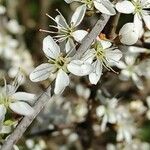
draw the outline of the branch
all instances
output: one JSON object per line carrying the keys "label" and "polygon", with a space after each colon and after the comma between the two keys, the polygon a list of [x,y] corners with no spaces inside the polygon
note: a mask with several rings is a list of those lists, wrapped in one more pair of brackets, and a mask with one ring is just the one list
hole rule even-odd
{"label": "branch", "polygon": [[[39,113],[42,109],[47,103],[50,99],[51,96],[50,95],[51,87],[48,87],[45,93],[44,91],[39,98],[38,98],[36,103],[34,107],[35,111],[35,112],[32,116],[28,117],[27,116],[23,118],[19,125],[16,128],[12,134],[7,138],[2,147],[1,150],[11,150],[14,144],[16,144],[18,140],[22,137],[23,134],[29,126]],[[79,59],[85,51],[89,48],[92,43],[100,33],[103,29],[108,21],[110,17],[106,15],[102,14],[100,19],[99,19],[90,33],[84,38],[82,43],[78,50],[77,51],[77,55]]]}
{"label": "branch", "polygon": [[114,17],[113,15],[112,22],[111,29],[110,36],[109,34],[110,39],[115,39],[117,35],[116,32],[118,24],[120,17],[120,13],[116,14]]}

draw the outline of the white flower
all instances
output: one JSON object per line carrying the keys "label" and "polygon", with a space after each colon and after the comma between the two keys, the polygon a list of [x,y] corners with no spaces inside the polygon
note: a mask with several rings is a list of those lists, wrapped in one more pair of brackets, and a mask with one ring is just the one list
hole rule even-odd
{"label": "white flower", "polygon": [[28,93],[24,92],[16,92],[18,88],[19,85],[17,84],[16,79],[12,85],[8,84],[8,86],[5,82],[5,86],[1,88],[0,95],[0,120],[5,117],[5,115],[7,111],[7,109],[11,109],[14,112],[18,114],[27,116],[32,114],[34,111],[32,107],[27,103],[29,103],[35,100],[35,95],[33,94]]}
{"label": "white flower", "polygon": [[120,79],[125,80],[125,81],[130,79],[131,78],[136,86],[140,89],[142,90],[144,87],[142,81],[139,76],[138,73],[138,68],[136,64],[135,66],[136,57],[137,59],[137,54],[131,53],[127,53],[125,56],[125,64],[123,61],[119,61],[121,62],[117,64],[117,67],[121,69]]}
{"label": "white flower", "polygon": [[110,41],[106,41],[98,39],[96,41],[91,48],[84,54],[82,59],[91,62],[93,66],[93,72],[89,74],[89,79],[92,84],[97,84],[102,74],[103,67],[104,67],[110,71],[111,69],[113,72],[113,69],[109,66],[113,63],[118,63],[122,56],[122,52],[118,49],[116,47],[112,47],[112,43],[108,42]]}
{"label": "white flower", "polygon": [[6,13],[6,8],[2,5],[0,5],[0,15],[4,15],[2,14]]}
{"label": "white flower", "polygon": [[17,20],[11,19],[13,20],[11,20],[8,22],[6,28],[7,26],[8,31],[14,34],[21,34],[23,31],[23,27],[18,24]]}
{"label": "white flower", "polygon": [[80,3],[86,4],[87,9],[92,10],[95,8],[100,12],[108,15],[115,15],[116,13],[115,8],[114,10],[114,5],[108,0],[65,0],[66,3],[71,3],[75,1],[78,2],[82,2]]}
{"label": "white flower", "polygon": [[103,131],[105,131],[106,125],[108,123],[109,123],[113,124],[117,122],[117,113],[116,109],[118,101],[116,98],[111,98],[113,99],[105,99],[105,104],[103,105],[99,105],[101,106],[97,107],[96,112],[97,115],[100,119],[102,116],[102,120],[101,129]]}
{"label": "white flower", "polygon": [[12,57],[15,53],[15,49],[16,51],[17,47],[19,44],[17,40],[12,38],[11,36],[3,34],[0,33],[0,56],[5,58],[8,59],[12,60]]}
{"label": "white flower", "polygon": [[50,27],[59,29],[58,30],[58,32],[50,31],[40,30],[43,31],[50,33],[56,34],[58,35],[54,36],[55,40],[56,38],[58,42],[62,42],[66,40],[67,40],[67,44],[68,42],[72,42],[72,40],[74,40],[78,42],[81,42],[83,38],[87,35],[88,32],[84,30],[78,30],[76,29],[82,21],[85,15],[86,10],[86,6],[85,5],[79,6],[75,11],[71,18],[71,20],[69,24],[66,21],[66,20],[61,13],[57,10],[59,12],[59,16],[58,14],[54,20],[51,16],[48,15],[48,17],[49,17],[58,25],[56,26],[55,26],[50,25]]}
{"label": "white flower", "polygon": [[119,142],[124,140],[128,143],[130,143],[132,141],[132,137],[135,133],[136,130],[134,125],[133,124],[133,120],[129,118],[120,118],[120,120],[118,120],[117,125],[117,137],[116,137]]}
{"label": "white flower", "polygon": [[123,0],[125,1],[118,2],[116,5],[116,9],[120,12],[125,14],[129,14],[133,13],[134,15],[134,19],[135,27],[137,28],[136,30],[140,32],[142,29],[142,18],[143,20],[144,21],[147,28],[150,29],[150,11],[148,10],[150,7],[150,0],[133,0],[129,1],[127,0]]}
{"label": "white flower", "polygon": [[76,87],[76,92],[78,96],[82,98],[87,99],[89,98],[91,93],[89,88],[87,88],[80,84],[79,83]]}
{"label": "white flower", "polygon": [[[72,57],[70,56],[72,51],[76,50],[70,45],[66,44],[66,46],[65,50],[69,52],[68,54],[63,54],[65,53],[61,52],[60,48],[54,40],[49,36],[47,36],[43,41],[43,50],[45,54],[48,59],[48,63],[46,63],[42,64],[35,69],[30,75],[30,77],[31,81],[36,82],[45,80],[50,77],[50,76],[55,74],[56,75],[55,88],[54,90],[55,94],[59,94],[63,92],[66,86],[68,86],[70,81],[69,76],[69,72],[74,72],[75,69],[75,75],[81,76],[88,75],[91,71],[91,65],[82,61],[78,60],[72,60],[71,62]],[[81,63],[78,63],[79,62]]]}

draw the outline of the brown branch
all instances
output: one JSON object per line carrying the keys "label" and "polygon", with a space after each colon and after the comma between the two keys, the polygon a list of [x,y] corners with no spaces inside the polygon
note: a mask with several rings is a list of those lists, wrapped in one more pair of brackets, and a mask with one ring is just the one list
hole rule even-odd
{"label": "brown branch", "polygon": [[[39,98],[38,97],[37,102],[34,107],[35,111],[35,112],[32,116],[28,117],[24,117],[20,123],[16,128],[12,134],[7,138],[2,147],[1,150],[11,150],[14,144],[16,144],[18,140],[22,137],[23,133],[25,132],[28,127],[36,117],[38,114],[47,103],[50,98],[50,93],[51,87],[48,87],[48,88],[45,93],[44,91]],[[103,29],[108,21],[110,17],[106,15],[102,14],[100,19],[99,19],[90,33],[84,38],[82,43],[77,52],[77,55],[79,59],[85,51],[89,48],[92,43]]]}
{"label": "brown branch", "polygon": [[114,17],[113,15],[112,21],[111,30],[109,36],[109,38],[113,40],[114,39],[115,39],[117,35],[116,32],[118,24],[120,17],[120,13],[117,13]]}

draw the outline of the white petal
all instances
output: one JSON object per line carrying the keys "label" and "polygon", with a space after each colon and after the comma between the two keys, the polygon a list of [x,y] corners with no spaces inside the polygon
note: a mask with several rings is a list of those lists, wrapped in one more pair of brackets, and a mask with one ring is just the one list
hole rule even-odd
{"label": "white petal", "polygon": [[59,28],[68,28],[68,25],[65,19],[62,14],[61,15],[57,15],[55,18],[55,19],[57,23]]}
{"label": "white petal", "polygon": [[120,58],[121,60],[122,54],[122,53],[119,49],[111,50],[108,49],[105,53],[107,59],[111,64],[111,62],[115,63],[119,62]]}
{"label": "white petal", "polygon": [[143,28],[143,24],[141,16],[137,14],[134,15],[134,19],[135,29],[136,31],[139,35],[140,38],[142,36],[144,31]]}
{"label": "white petal", "polygon": [[114,10],[114,6],[109,0],[101,1],[94,0],[94,4],[95,8],[99,10],[100,12],[108,15],[115,15],[116,13],[115,8]]}
{"label": "white petal", "polygon": [[95,52],[95,49],[90,49],[88,50],[82,55],[81,60],[83,61],[91,64],[92,63],[94,58],[95,58],[95,56],[93,52]]}
{"label": "white petal", "polygon": [[11,96],[14,100],[19,101],[33,102],[34,101],[36,97],[35,94],[28,93],[24,92],[17,92]]}
{"label": "white petal", "polygon": [[134,12],[135,8],[134,5],[129,1],[125,0],[121,2],[119,2],[116,4],[116,8],[118,12],[126,14],[130,14]]}
{"label": "white petal", "polygon": [[101,127],[101,131],[104,132],[105,131],[108,120],[108,116],[106,115],[105,114],[102,120]]}
{"label": "white petal", "polygon": [[132,45],[136,43],[138,40],[139,36],[135,29],[135,27],[134,23],[128,23],[124,25],[121,29],[119,33],[121,43],[128,45]]}
{"label": "white petal", "polygon": [[108,41],[104,40],[99,40],[101,45],[102,45],[103,49],[106,49],[112,46],[112,43]]}
{"label": "white petal", "polygon": [[93,72],[89,74],[89,79],[91,83],[91,84],[95,84],[96,85],[100,78],[102,74],[102,63],[101,65],[100,61],[97,61],[93,63],[94,72],[93,70]]}
{"label": "white petal", "polygon": [[86,5],[82,5],[78,7],[75,11],[71,19],[71,24],[75,27],[79,25],[83,19],[85,15],[86,9]]}
{"label": "white petal", "polygon": [[57,74],[56,81],[55,82],[55,86],[54,93],[57,94],[61,94],[64,90],[66,87],[67,86],[69,85],[70,80],[68,75],[61,69],[60,69]]}
{"label": "white petal", "polygon": [[42,64],[36,68],[34,70],[30,75],[30,80],[33,82],[37,82],[42,81],[47,79],[54,70],[55,69],[53,65],[48,63],[44,63],[46,64]]}
{"label": "white petal", "polygon": [[59,56],[60,52],[60,49],[56,42],[55,42],[51,36],[46,36],[48,37],[44,38],[43,43],[43,50],[46,56],[51,58],[55,59]]}
{"label": "white petal", "polygon": [[3,122],[4,118],[5,120],[6,109],[4,105],[2,103],[0,106],[0,122]]}
{"label": "white petal", "polygon": [[17,101],[19,102],[12,103],[9,105],[10,109],[16,113],[21,115],[28,116],[33,114],[34,110],[30,105],[25,102],[21,102]]}
{"label": "white petal", "polygon": [[67,54],[68,52],[74,54],[76,50],[75,47],[76,47],[72,39],[70,37],[67,41],[66,45],[65,46],[65,50]]}
{"label": "white petal", "polygon": [[119,130],[118,128],[117,135],[116,139],[117,137],[117,141],[122,141],[124,137],[123,132],[121,127]]}
{"label": "white petal", "polygon": [[74,60],[72,61],[68,64],[67,69],[73,74],[77,76],[85,76],[89,74],[90,72],[91,74],[92,69],[92,65],[83,61],[79,60]]}
{"label": "white petal", "polygon": [[131,75],[131,73],[127,70],[122,70],[120,76],[119,76],[121,80],[125,81],[129,80],[129,79]]}
{"label": "white petal", "polygon": [[123,61],[119,61],[116,65],[119,69],[123,69],[127,68],[127,66]]}
{"label": "white petal", "polygon": [[78,0],[63,0],[67,3],[71,3],[75,1],[80,1]]}
{"label": "white petal", "polygon": [[88,33],[87,31],[83,30],[78,30],[72,33],[72,34],[74,38],[77,42],[81,43],[84,38]]}
{"label": "white petal", "polygon": [[8,84],[6,86],[6,93],[9,95],[13,94],[14,92],[15,94],[16,88],[16,87],[12,85]]}
{"label": "white petal", "polygon": [[130,46],[128,49],[129,52],[134,53],[144,53],[148,51],[148,49],[142,47]]}
{"label": "white petal", "polygon": [[98,107],[97,106],[96,113],[98,117],[102,117],[105,113],[105,107],[102,105]]}
{"label": "white petal", "polygon": [[125,56],[125,61],[127,65],[132,66],[135,62],[137,57],[135,53],[132,53]]}
{"label": "white petal", "polygon": [[147,28],[150,30],[150,15],[143,15],[143,18]]}
{"label": "white petal", "polygon": [[145,89],[144,88],[142,81],[135,73],[132,73],[132,79],[137,87],[141,90]]}

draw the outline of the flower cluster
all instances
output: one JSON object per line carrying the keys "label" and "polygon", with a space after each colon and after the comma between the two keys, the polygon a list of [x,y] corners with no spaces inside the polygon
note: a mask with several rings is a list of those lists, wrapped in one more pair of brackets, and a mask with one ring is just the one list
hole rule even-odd
{"label": "flower cluster", "polygon": [[[150,144],[146,138],[150,136],[144,133],[149,133],[150,107],[149,83],[150,77],[150,0],[63,0],[69,4],[74,11],[70,16],[69,22],[64,16],[68,16],[56,9],[57,14],[55,18],[46,13],[46,15],[54,24],[49,25],[50,29],[41,29],[39,30],[47,34],[42,40],[42,54],[40,50],[34,51],[41,46],[37,41],[42,38],[34,34],[36,23],[29,16],[28,20],[21,20],[22,26],[17,20],[18,16],[28,17],[28,14],[24,15],[21,14],[17,16],[17,10],[13,11],[12,7],[20,8],[19,1],[7,0],[6,4],[2,0],[0,3],[0,79],[4,78],[4,82],[0,88],[0,143],[3,143],[5,138],[9,136],[12,131],[19,123],[22,116],[29,116],[33,115],[36,108],[31,106],[36,102],[40,90],[50,84],[55,85],[53,90],[54,94],[43,110],[37,117],[35,121],[32,125],[29,132],[29,139],[22,139],[26,143],[20,146],[21,149],[34,150],[57,149],[63,150],[66,149],[98,149],[117,150],[121,149],[128,150],[132,149],[149,150]],[[96,38],[90,44],[87,49],[83,50],[79,58],[80,47],[88,39],[89,39],[94,22],[98,17],[103,20],[101,13],[111,18],[101,33],[94,33]],[[35,64],[40,64],[34,68],[34,62],[27,46],[33,54],[33,58],[36,59]],[[25,37],[29,32],[33,34],[36,40],[31,41],[32,35]],[[39,27],[44,22],[39,17]],[[15,145],[13,146],[15,150],[20,149]],[[25,89],[30,93],[23,92]],[[46,56],[42,63],[43,56]],[[27,27],[28,32],[24,31]],[[14,82],[11,78],[15,77]],[[44,3],[41,7],[45,7]],[[101,145],[96,143],[102,143]]]}

